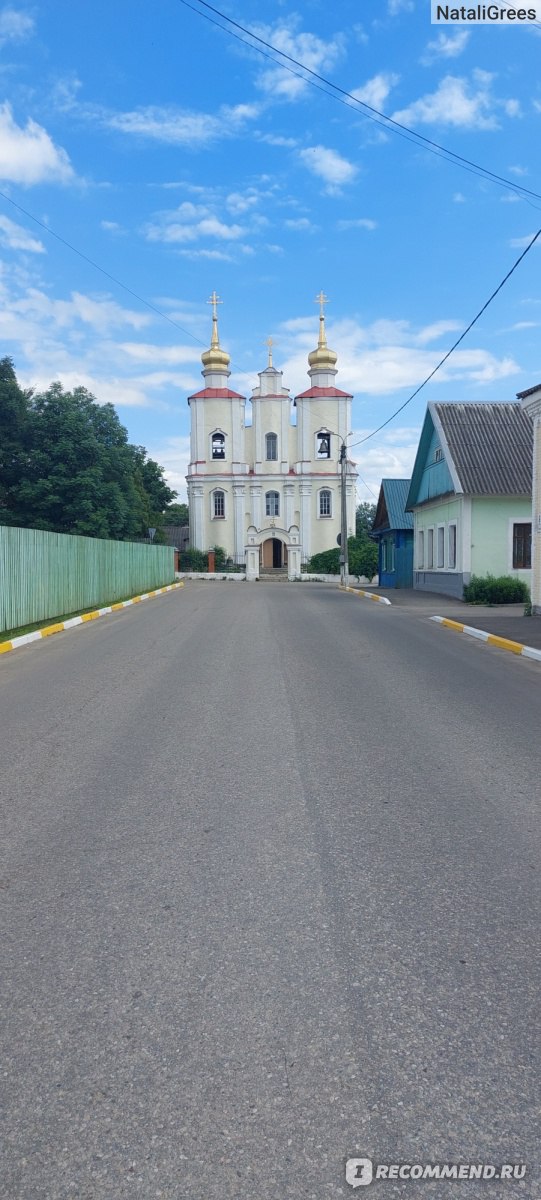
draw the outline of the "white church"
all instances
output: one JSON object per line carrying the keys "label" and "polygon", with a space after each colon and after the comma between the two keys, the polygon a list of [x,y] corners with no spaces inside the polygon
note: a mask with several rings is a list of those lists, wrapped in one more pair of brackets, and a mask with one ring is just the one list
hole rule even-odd
{"label": "white church", "polygon": [[[351,431],[351,395],[335,387],[337,355],[326,342],[323,292],[318,298],[320,309],[318,346],[308,356],[309,388],[293,399],[272,361],[272,344],[269,338],[268,366],[258,374],[259,383],[251,395],[251,424],[246,425],[246,398],[229,387],[230,357],[220,346],[217,313],[218,298],[214,292],[211,347],[202,354],[204,387],[188,398],[191,416],[191,457],[187,478],[191,547],[205,552],[219,544],[235,564],[245,567],[247,580],[256,580],[262,572],[287,572],[288,579],[299,579],[302,566],[313,554],[336,547],[341,524],[341,491],[340,450]],[[355,466],[347,461],[346,486],[348,536],[355,532]]]}

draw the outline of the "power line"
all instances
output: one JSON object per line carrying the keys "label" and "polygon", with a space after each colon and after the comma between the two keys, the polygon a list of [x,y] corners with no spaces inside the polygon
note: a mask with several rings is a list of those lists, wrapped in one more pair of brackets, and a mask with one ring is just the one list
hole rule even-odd
{"label": "power line", "polygon": [[431,372],[401,406],[385,421],[376,429],[349,447],[351,449],[365,443],[387,426],[392,420],[404,410],[441,368],[464,339],[501,290],[527,254],[541,235],[541,227],[533,237],[527,246],[503,279],[463,332]]}
{"label": "power line", "polygon": [[[186,0],[179,0],[183,5],[221,30],[283,68],[349,108],[354,106],[373,122],[440,157],[452,162],[463,169],[487,179],[501,187],[511,190],[525,199],[532,198],[541,201],[541,194],[526,188],[455,152],[388,116],[307,66],[234,20],[204,0],[195,1],[216,15],[225,25],[221,24]],[[248,42],[230,27],[239,30],[253,41]],[[276,55],[287,61],[281,63],[277,62]],[[299,70],[293,70],[287,63],[293,64]]]}
{"label": "power line", "polygon": [[51,228],[19,204],[6,194],[0,191],[0,197],[9,203],[18,211],[37,225],[43,230],[107,278],[150,310],[199,344],[205,346],[202,341],[163,311],[140,295],[89,257]]}

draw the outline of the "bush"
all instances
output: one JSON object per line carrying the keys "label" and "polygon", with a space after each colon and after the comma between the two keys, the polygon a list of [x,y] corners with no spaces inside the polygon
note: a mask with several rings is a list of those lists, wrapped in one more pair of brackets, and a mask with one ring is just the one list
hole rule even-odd
{"label": "bush", "polygon": [[196,549],[190,549],[181,553],[179,557],[179,568],[181,572],[187,572],[204,573],[208,572],[208,554]]}
{"label": "bush", "polygon": [[308,573],[321,574],[338,574],[340,571],[340,552],[338,547],[319,553],[311,557],[307,565],[307,569]]}
{"label": "bush", "polygon": [[470,582],[464,586],[464,600],[469,603],[490,605],[511,603],[530,602],[530,596],[528,585],[521,579],[510,576],[495,577],[489,574],[483,577],[473,575]]}

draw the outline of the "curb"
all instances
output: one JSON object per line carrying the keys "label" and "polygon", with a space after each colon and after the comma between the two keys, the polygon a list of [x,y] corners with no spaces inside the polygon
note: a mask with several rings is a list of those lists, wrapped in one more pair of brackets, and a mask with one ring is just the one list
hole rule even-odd
{"label": "curb", "polygon": [[537,649],[485,631],[437,615],[429,618],[431,620],[455,630],[513,653],[518,656],[530,658],[541,662],[541,649]]}
{"label": "curb", "polygon": [[353,588],[349,586],[339,589],[362,597],[371,600],[390,606],[391,602],[389,599],[377,594]]}
{"label": "curb", "polygon": [[102,616],[128,607],[140,602],[185,586],[183,582],[175,583],[131,598],[125,601],[116,603],[69,619],[63,622],[54,623],[41,629],[4,642],[0,642],[0,655],[4,654],[29,643],[96,619]]}

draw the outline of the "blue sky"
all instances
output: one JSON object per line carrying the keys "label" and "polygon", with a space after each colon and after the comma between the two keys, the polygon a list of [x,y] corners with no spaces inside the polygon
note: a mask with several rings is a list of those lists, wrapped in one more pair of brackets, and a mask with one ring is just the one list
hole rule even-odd
{"label": "blue sky", "polygon": [[[20,382],[41,390],[57,378],[68,388],[84,384],[101,401],[113,401],[132,442],[145,445],[184,499],[189,429],[188,394],[200,386],[200,354],[210,337],[208,297],[214,288],[222,298],[219,336],[232,357],[231,385],[249,395],[266,360],[265,339],[275,340],[274,358],[293,394],[307,387],[307,354],[317,344],[317,292],[326,292],[328,341],[338,354],[338,386],[354,392],[352,442],[382,424],[424,378],[489,296],[541,223],[541,203],[464,170],[387,130],[232,38],[178,0],[37,3],[0,8],[0,183],[1,353],[12,355]],[[445,147],[534,192],[540,192],[541,94],[539,29],[513,26],[432,26],[428,0],[305,1],[301,4],[223,0],[222,12],[353,95]],[[507,400],[541,380],[540,248],[536,245],[482,319],[432,383],[381,433],[357,448],[360,499],[373,499],[383,475],[409,475],[427,400]],[[53,237],[49,228],[166,316],[159,316]],[[46,230],[12,206],[10,199],[38,219]]]}

